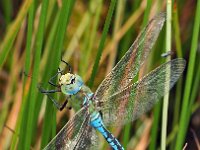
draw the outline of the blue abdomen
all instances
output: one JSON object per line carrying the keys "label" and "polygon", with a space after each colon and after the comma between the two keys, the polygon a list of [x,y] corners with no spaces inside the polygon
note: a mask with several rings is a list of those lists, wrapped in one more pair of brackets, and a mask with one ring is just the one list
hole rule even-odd
{"label": "blue abdomen", "polygon": [[111,147],[115,150],[124,150],[124,149],[117,139],[106,129],[102,121],[100,113],[95,111],[95,113],[94,111],[91,115],[91,120],[90,125],[100,132],[104,137]]}

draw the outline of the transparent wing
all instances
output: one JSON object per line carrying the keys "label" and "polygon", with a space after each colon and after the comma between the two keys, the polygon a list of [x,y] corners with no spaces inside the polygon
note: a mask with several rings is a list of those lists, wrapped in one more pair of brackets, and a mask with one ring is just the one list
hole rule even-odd
{"label": "transparent wing", "polygon": [[124,56],[122,58],[111,71],[105,78],[100,85],[96,91],[94,96],[97,101],[102,101],[103,97],[107,97],[111,95],[116,92],[121,90],[128,85],[135,76],[146,58],[148,55],[158,36],[163,26],[165,19],[165,13],[161,13],[152,19],[149,23],[138,36],[134,43],[131,46]]}
{"label": "transparent wing", "polygon": [[98,145],[98,138],[95,132],[96,132],[94,128],[89,125],[90,118],[89,114],[87,119],[88,120],[84,122],[84,127],[81,128],[81,131],[75,145],[74,144],[73,150],[92,150],[97,149]]}
{"label": "transparent wing", "polygon": [[[140,80],[134,84],[131,85],[127,87],[121,91],[111,96],[106,99],[104,99],[102,103],[96,103],[101,106],[97,106],[102,113],[103,115],[103,121],[105,125],[113,125],[113,123],[117,125],[123,124],[134,120],[138,118],[138,117],[152,108],[154,104],[172,88],[182,73],[185,67],[185,60],[183,59],[174,59],[158,67],[145,76]],[[168,69],[170,69],[170,73],[165,72]]]}
{"label": "transparent wing", "polygon": [[44,149],[45,150],[79,150],[81,147],[85,149],[91,149],[91,147],[95,147],[97,143],[96,136],[93,131],[92,127],[89,126],[89,116],[88,112],[87,107],[84,107],[76,113],[74,117],[67,122],[67,123],[60,131]]}

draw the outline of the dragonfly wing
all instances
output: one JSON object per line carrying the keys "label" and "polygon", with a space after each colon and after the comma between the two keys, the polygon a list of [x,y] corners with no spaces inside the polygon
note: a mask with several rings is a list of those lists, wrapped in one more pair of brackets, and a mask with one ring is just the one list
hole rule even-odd
{"label": "dragonfly wing", "polygon": [[141,66],[147,57],[157,38],[163,26],[165,19],[165,13],[161,13],[152,19],[149,23],[138,36],[135,41],[131,46],[124,56],[122,58],[111,71],[105,78],[97,89],[94,96],[97,101],[99,101],[103,99],[103,97],[107,97],[111,95],[117,91],[119,91],[126,87],[132,80],[135,76],[139,70]]}
{"label": "dragonfly wing", "polygon": [[[182,73],[185,67],[185,60],[183,59],[174,59],[158,67],[145,76],[140,80],[134,84],[131,85],[126,87],[126,88],[119,92],[114,94],[106,99],[104,99],[102,103],[98,103],[100,104],[99,108],[102,113],[103,117],[103,120],[106,125],[113,125],[114,122],[117,125],[126,123],[132,121],[136,119],[141,115],[151,109],[157,101],[169,91],[174,85],[175,84]],[[167,72],[168,69],[170,69],[170,73]],[[166,88],[167,86],[168,84],[168,88]]]}
{"label": "dragonfly wing", "polygon": [[90,120],[90,116],[88,115],[87,121],[85,121],[83,127],[81,129],[78,139],[75,146],[74,146],[73,150],[92,150],[97,149],[98,145],[98,138],[95,132],[96,132],[94,128],[93,127],[89,125]]}
{"label": "dragonfly wing", "polygon": [[[45,150],[65,150],[65,149],[70,150],[74,150],[78,149],[77,145],[78,146],[82,145],[83,148],[85,144],[85,147],[91,147],[96,145],[95,140],[91,141],[92,134],[91,133],[92,129],[88,127],[88,120],[89,116],[88,109],[87,107],[83,107],[75,114],[73,118],[68,121],[67,123],[60,131],[44,149]],[[83,131],[87,133],[87,136],[82,137]],[[94,139],[97,137],[93,136],[93,140]],[[86,142],[87,140],[87,143],[83,143]],[[79,138],[83,137],[82,138],[82,139]],[[88,139],[89,138],[91,139]],[[91,142],[88,142],[89,141]]]}

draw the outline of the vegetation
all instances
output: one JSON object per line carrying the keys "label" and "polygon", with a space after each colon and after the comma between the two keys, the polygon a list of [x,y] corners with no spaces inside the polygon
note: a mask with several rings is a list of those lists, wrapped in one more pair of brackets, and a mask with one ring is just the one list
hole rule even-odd
{"label": "vegetation", "polygon": [[[135,149],[162,149],[181,150],[184,146],[188,149],[200,149],[200,128],[199,117],[200,103],[199,99],[200,95],[200,55],[199,51],[200,7],[200,0],[167,1],[155,0],[133,0],[135,1],[113,0],[109,1],[97,0],[84,1],[78,0],[45,0],[41,1],[33,0],[16,1],[6,0],[1,0],[0,5],[0,120],[0,149],[39,149],[44,148],[47,144],[74,114],[74,110],[70,110],[57,111],[52,102],[44,95],[39,92],[37,88],[39,83],[46,88],[53,88],[48,84],[48,80],[57,72],[58,66],[63,67],[63,63],[60,62],[61,57],[71,65],[74,73],[79,74],[87,85],[94,91],[112,68],[120,59],[134,41],[138,34],[148,22],[148,20],[160,12],[166,11],[167,15],[167,24],[163,29],[155,46],[144,66],[140,71],[138,78],[169,59],[161,56],[162,53],[171,50],[171,58],[183,57],[187,62],[187,66],[182,77],[171,91],[168,98],[167,96],[156,105],[152,111],[144,115],[137,120],[122,127],[111,127],[110,129],[126,149],[130,150]],[[100,135],[100,149],[108,149],[109,147],[105,140]],[[61,103],[64,99],[64,95],[54,95]]]}

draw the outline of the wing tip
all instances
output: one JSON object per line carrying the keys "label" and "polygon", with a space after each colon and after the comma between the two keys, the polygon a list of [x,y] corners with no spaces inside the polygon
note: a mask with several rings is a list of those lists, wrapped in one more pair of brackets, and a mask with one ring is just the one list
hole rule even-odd
{"label": "wing tip", "polygon": [[153,16],[153,20],[161,20],[159,21],[163,24],[165,22],[166,18],[166,12],[161,12],[156,15],[155,16],[154,18]]}
{"label": "wing tip", "polygon": [[158,17],[166,19],[166,12],[164,11],[159,13],[158,13],[157,17],[158,15]]}
{"label": "wing tip", "polygon": [[173,70],[180,72],[181,75],[184,71],[186,66],[186,60],[182,58],[177,58],[175,59],[174,59],[170,61],[171,63],[172,65],[173,63],[173,67],[174,69]]}

